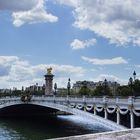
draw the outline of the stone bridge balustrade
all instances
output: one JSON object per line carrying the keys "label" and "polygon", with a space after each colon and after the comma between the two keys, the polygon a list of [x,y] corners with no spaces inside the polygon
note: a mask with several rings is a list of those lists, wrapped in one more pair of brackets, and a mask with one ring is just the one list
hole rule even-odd
{"label": "stone bridge balustrade", "polygon": [[[26,103],[33,104],[39,104],[43,106],[46,106],[58,109],[59,110],[66,111],[70,113],[72,113],[72,112],[76,114],[76,110],[77,112],[83,115],[84,112],[85,112],[85,116],[87,116],[90,114],[90,118],[92,116],[97,116],[97,112],[104,112],[104,119],[108,122],[106,123],[111,125],[110,121],[109,123],[108,120],[108,114],[112,114],[112,113],[116,112],[116,125],[120,125],[120,118],[121,120],[120,114],[124,115],[129,113],[130,117],[130,127],[133,128],[134,128],[134,114],[139,117],[140,117],[140,113],[137,111],[140,110],[140,98],[128,97],[130,98],[124,98],[120,97],[114,98],[103,96],[105,97],[90,97],[82,96],[84,97],[62,96],[54,96],[52,95],[48,96],[44,95],[46,96],[32,96],[31,101],[27,101]],[[24,104],[24,102],[22,102],[20,97],[4,97],[0,98],[0,108],[2,108],[8,105],[20,104]],[[93,111],[93,114],[90,113],[88,115],[85,111],[89,111]],[[98,118],[100,121],[105,123],[105,121],[103,121]],[[83,109],[83,112],[81,112],[80,113],[80,109],[82,111]],[[113,126],[115,127],[114,123]]]}
{"label": "stone bridge balustrade", "polygon": [[[138,116],[140,116],[140,113],[136,112],[134,108],[140,110],[140,98],[135,98],[131,97],[127,98],[122,98],[118,97],[118,98],[102,97],[92,97],[94,98],[88,97],[84,97],[86,96],[80,97],[70,97],[66,96],[68,97],[53,97],[53,101],[63,103],[61,102],[66,103],[66,102],[70,104],[71,103],[80,104],[76,106],[78,109],[82,109],[84,106],[84,111],[86,110],[90,111],[90,109],[86,107],[89,105],[94,105],[95,107],[90,108],[93,109],[94,113],[95,116],[96,114],[96,112],[102,112],[100,111],[104,110],[104,118],[107,119],[108,117],[108,113],[114,113],[116,110],[117,118],[117,124],[120,124],[120,114],[124,115],[130,112],[130,125],[132,129],[134,126],[134,114]],[[52,97],[46,97],[47,99],[47,101],[52,101]],[[109,110],[109,108],[113,108],[113,110]],[[127,109],[124,111],[122,111],[122,109]],[[98,106],[103,108],[101,108],[99,109]],[[85,108],[84,105],[87,105]],[[83,103],[83,107],[82,105]]]}

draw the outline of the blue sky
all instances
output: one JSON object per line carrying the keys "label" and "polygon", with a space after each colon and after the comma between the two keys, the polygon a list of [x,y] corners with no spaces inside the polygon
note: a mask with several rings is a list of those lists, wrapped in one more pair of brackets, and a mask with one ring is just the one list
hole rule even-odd
{"label": "blue sky", "polygon": [[140,5],[140,0],[128,0],[124,1],[118,0],[73,0],[21,0],[20,2],[17,0],[0,0],[0,40],[1,44],[0,59],[0,88],[8,88],[25,86],[32,85],[36,83],[43,84],[44,80],[43,76],[46,72],[46,68],[52,66],[54,75],[55,75],[54,82],[57,82],[59,87],[65,87],[67,83],[67,79],[70,77],[73,83],[79,80],[84,80],[97,81],[106,79],[113,81],[117,81],[122,84],[126,84],[130,76],[132,76],[134,70],[135,70],[139,79],[140,75],[139,71],[140,69],[140,54],[139,56],[140,48],[140,15],[139,11]]}

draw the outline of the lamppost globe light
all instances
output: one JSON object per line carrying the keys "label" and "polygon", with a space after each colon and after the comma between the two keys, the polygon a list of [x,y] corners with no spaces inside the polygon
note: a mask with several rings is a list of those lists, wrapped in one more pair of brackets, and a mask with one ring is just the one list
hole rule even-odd
{"label": "lamppost globe light", "polygon": [[70,78],[69,77],[67,85],[68,95],[70,95],[70,90],[71,86],[70,82]]}
{"label": "lamppost globe light", "polygon": [[55,90],[54,94],[56,95],[57,85],[55,82],[54,86],[54,90]]}
{"label": "lamppost globe light", "polygon": [[57,84],[55,82],[54,87],[54,89],[57,89]]}
{"label": "lamppost globe light", "polygon": [[136,72],[134,70],[133,74],[134,78],[134,82],[136,79]]}
{"label": "lamppost globe light", "polygon": [[106,96],[107,92],[106,89],[107,91],[107,79],[105,79],[104,82],[104,89],[105,87],[104,91],[105,89],[104,93]]}
{"label": "lamppost globe light", "polygon": [[129,79],[130,85],[133,81],[133,78],[131,76]]}
{"label": "lamppost globe light", "polygon": [[106,78],[104,81],[104,85],[107,86],[107,82],[108,83]]}

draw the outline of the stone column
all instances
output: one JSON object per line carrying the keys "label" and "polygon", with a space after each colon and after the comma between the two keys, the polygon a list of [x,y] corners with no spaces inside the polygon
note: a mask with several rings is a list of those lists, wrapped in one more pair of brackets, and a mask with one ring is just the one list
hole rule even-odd
{"label": "stone column", "polygon": [[52,68],[48,68],[47,70],[47,74],[43,76],[45,76],[45,95],[53,95],[53,78],[54,76],[51,72]]}
{"label": "stone column", "polygon": [[134,128],[134,120],[133,107],[134,98],[133,97],[129,97],[128,100],[129,105],[130,103],[129,107],[130,115],[130,127],[131,129]]}
{"label": "stone column", "polygon": [[86,108],[86,104],[84,104],[84,111],[86,112],[87,111]]}
{"label": "stone column", "polygon": [[116,111],[117,115],[117,123],[119,126],[120,122],[120,113],[118,107],[117,109],[117,113]]}
{"label": "stone column", "polygon": [[134,115],[132,109],[130,112],[130,128],[133,129],[134,127]]}
{"label": "stone column", "polygon": [[106,107],[104,110],[104,118],[107,119],[108,118],[107,109]]}
{"label": "stone column", "polygon": [[94,106],[94,115],[98,114],[97,113],[96,110],[96,106]]}

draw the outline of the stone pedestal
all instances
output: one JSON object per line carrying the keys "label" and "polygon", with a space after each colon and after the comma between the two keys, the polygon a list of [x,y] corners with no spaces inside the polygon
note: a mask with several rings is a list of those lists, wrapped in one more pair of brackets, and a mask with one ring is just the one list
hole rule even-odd
{"label": "stone pedestal", "polygon": [[43,76],[45,76],[45,95],[53,95],[53,79],[54,75],[51,74],[47,74]]}

